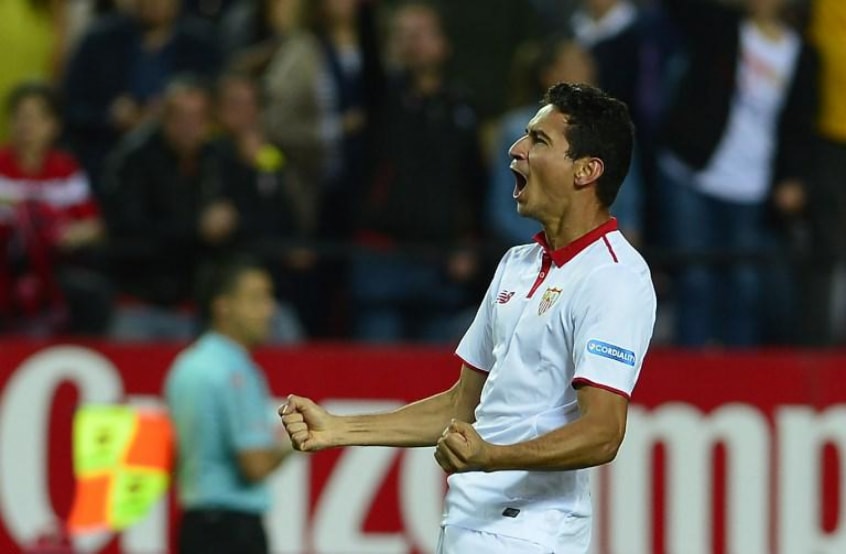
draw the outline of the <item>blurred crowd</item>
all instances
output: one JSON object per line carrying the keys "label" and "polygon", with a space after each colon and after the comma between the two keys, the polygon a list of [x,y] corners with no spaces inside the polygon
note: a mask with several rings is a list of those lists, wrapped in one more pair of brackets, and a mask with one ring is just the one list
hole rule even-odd
{"label": "blurred crowd", "polygon": [[4,98],[0,132],[0,332],[39,337],[78,334],[125,340],[187,340],[198,332],[195,279],[209,263],[232,252],[249,252],[267,263],[279,291],[273,338],[282,343],[314,339],[450,342],[467,327],[499,256],[511,245],[529,242],[539,228],[516,214],[507,147],[521,136],[545,89],[558,81],[594,83],[627,103],[638,128],[633,167],[612,210],[625,234],[650,260],[660,302],[656,341],[684,346],[832,345],[846,341],[846,4],[840,0],[467,0],[460,2],[379,0],[0,0],[0,97]]}

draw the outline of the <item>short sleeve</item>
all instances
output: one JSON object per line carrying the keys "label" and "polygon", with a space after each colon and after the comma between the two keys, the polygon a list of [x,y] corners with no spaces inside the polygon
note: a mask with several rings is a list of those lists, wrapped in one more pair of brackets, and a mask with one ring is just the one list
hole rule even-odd
{"label": "short sleeve", "polygon": [[506,254],[501,261],[478,309],[475,318],[463,337],[456,350],[456,355],[467,365],[475,369],[487,372],[491,370],[494,364],[493,324],[492,317],[497,292],[508,254]]}
{"label": "short sleeve", "polygon": [[259,376],[253,375],[246,371],[239,370],[231,372],[227,382],[221,384],[219,392],[222,401],[224,424],[233,446],[236,451],[255,449],[272,448],[276,443],[270,423],[270,400],[265,383]]}
{"label": "short sleeve", "polygon": [[637,381],[652,334],[655,318],[656,302],[654,290],[647,270],[640,271],[616,264],[598,269],[589,276],[571,315],[574,325],[574,337],[573,352],[575,369],[573,386],[586,385],[599,387],[629,398]]}

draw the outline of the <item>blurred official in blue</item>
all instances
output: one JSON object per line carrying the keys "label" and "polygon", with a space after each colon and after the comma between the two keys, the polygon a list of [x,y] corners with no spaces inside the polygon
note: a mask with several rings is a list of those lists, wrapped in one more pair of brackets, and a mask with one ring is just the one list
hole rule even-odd
{"label": "blurred official in blue", "polygon": [[266,535],[260,518],[270,508],[270,495],[264,480],[285,458],[291,450],[288,440],[275,432],[269,391],[262,370],[251,358],[250,351],[268,338],[274,305],[272,281],[268,272],[254,261],[247,259],[231,259],[209,269],[200,282],[200,306],[210,329],[176,358],[167,378],[165,394],[178,439],[178,493],[184,512],[178,536],[178,551],[182,554],[263,554],[268,551]]}

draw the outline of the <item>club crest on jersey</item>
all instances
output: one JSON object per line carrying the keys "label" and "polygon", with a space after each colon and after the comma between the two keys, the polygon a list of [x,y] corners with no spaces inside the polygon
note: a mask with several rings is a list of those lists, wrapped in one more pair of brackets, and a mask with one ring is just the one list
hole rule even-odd
{"label": "club crest on jersey", "polygon": [[551,308],[553,304],[557,301],[563,289],[557,288],[553,288],[551,287],[546,289],[542,296],[541,300],[538,307],[538,316],[542,315]]}
{"label": "club crest on jersey", "polygon": [[497,303],[501,304],[505,304],[511,300],[515,293],[514,291],[509,291],[503,290],[498,294],[497,299]]}

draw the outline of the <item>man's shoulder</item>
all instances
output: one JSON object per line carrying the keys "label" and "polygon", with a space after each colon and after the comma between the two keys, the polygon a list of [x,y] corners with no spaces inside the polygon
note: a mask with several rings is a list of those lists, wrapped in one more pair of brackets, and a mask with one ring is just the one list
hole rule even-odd
{"label": "man's shoulder", "polygon": [[648,265],[639,252],[618,233],[607,235],[607,244],[596,245],[592,257],[588,259],[582,276],[583,298],[594,298],[598,295],[603,297],[619,295],[623,296],[635,294],[654,298],[655,294],[650,270]]}
{"label": "man's shoulder", "polygon": [[631,244],[620,230],[607,234],[608,246],[614,253],[613,258],[616,266],[638,272],[645,272],[648,276],[650,271],[647,263],[640,252]]}
{"label": "man's shoulder", "polygon": [[180,373],[193,376],[199,379],[212,379],[216,376],[227,372],[230,365],[226,352],[206,336],[202,336],[179,353],[172,364],[171,373],[176,374]]}

